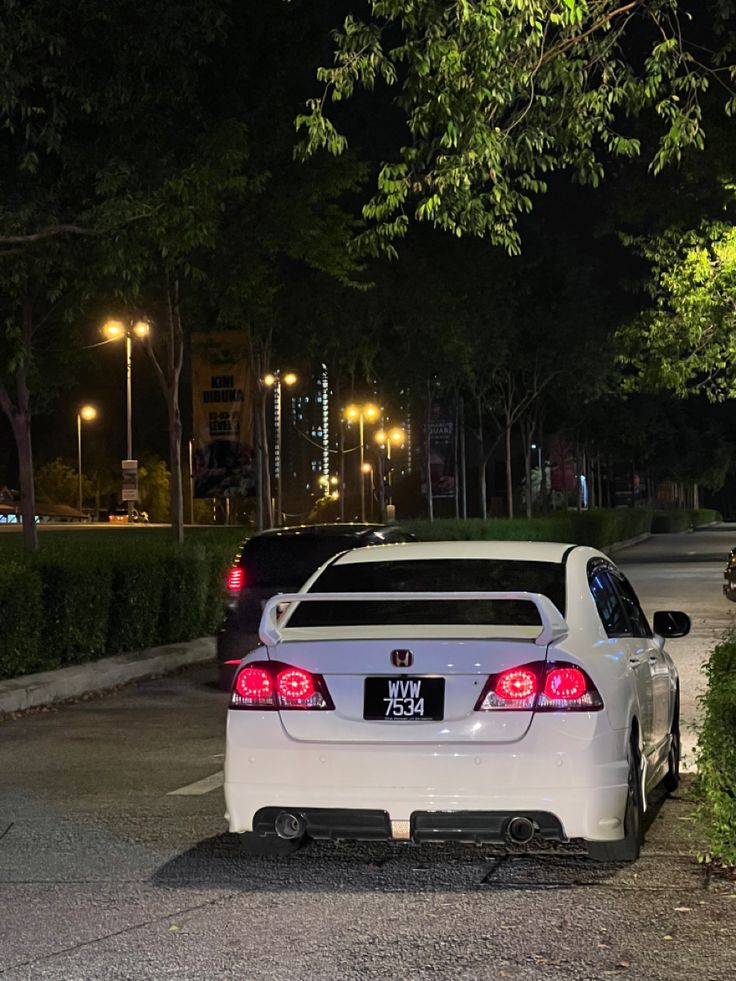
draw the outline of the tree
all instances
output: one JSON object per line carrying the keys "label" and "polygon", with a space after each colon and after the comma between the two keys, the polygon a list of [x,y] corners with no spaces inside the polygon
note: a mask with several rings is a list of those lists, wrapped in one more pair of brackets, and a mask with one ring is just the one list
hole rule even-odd
{"label": "tree", "polygon": [[[64,463],[61,459],[57,459],[40,467],[35,474],[35,487],[38,499],[51,504],[62,504],[78,508],[79,478],[77,470]],[[83,474],[82,487],[83,500],[90,497],[93,492],[92,482]]]}
{"label": "tree", "polygon": [[655,172],[680,157],[684,148],[703,145],[701,97],[714,81],[724,86],[727,111],[734,109],[732,49],[731,0],[691,5],[681,0],[526,0],[460,0],[450,3],[439,0],[369,0],[367,20],[348,15],[335,35],[334,64],[317,72],[324,87],[321,97],[311,99],[296,125],[305,135],[300,151],[306,156],[325,146],[333,155],[343,153],[348,140],[325,113],[329,104],[335,112],[360,89],[372,93],[378,82],[397,92],[395,102],[407,131],[400,150],[379,168],[376,193],[363,210],[373,224],[361,241],[372,253],[396,254],[395,239],[405,234],[411,216],[457,235],[468,233],[483,236],[511,251],[519,251],[518,217],[531,209],[533,196],[544,191],[550,172],[571,167],[581,180],[596,184],[602,179],[604,154],[629,158],[641,152],[638,138],[622,134],[625,117],[648,111],[660,119],[661,137],[650,164]]}
{"label": "tree", "polygon": [[736,226],[717,222],[685,235],[672,231],[652,242],[640,246],[653,265],[650,293],[655,304],[618,333],[624,348],[622,360],[634,370],[627,382],[629,388],[666,388],[683,397],[694,392],[705,392],[713,401],[736,396]]}

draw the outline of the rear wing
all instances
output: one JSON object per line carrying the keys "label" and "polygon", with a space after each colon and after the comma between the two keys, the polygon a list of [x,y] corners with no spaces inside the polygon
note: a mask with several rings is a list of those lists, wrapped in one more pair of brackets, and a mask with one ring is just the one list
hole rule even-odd
{"label": "rear wing", "polygon": [[260,640],[266,646],[272,646],[282,641],[282,631],[286,627],[296,604],[304,602],[354,602],[358,601],[385,602],[410,601],[497,600],[505,600],[529,602],[536,606],[543,626],[534,643],[544,647],[569,633],[568,624],[558,609],[549,598],[539,593],[525,592],[491,592],[471,591],[433,592],[364,592],[342,593],[297,593],[277,594],[269,599],[264,607],[259,629]]}

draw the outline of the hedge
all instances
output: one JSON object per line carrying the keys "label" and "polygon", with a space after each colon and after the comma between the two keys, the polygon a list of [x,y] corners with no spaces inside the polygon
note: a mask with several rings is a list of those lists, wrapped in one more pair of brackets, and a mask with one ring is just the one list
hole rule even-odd
{"label": "hedge", "polygon": [[231,528],[226,536],[195,536],[181,548],[149,531],[99,534],[82,531],[44,536],[39,556],[26,557],[4,536],[0,546],[0,678],[8,678],[120,653],[208,636],[216,630],[223,613],[222,587],[225,571],[244,533]]}
{"label": "hedge", "polygon": [[422,541],[459,540],[499,540],[568,542],[602,548],[649,533],[652,521],[652,512],[645,509],[605,509],[580,512],[569,511],[545,517],[510,519],[450,519],[402,521],[401,527],[413,533]]}
{"label": "hedge", "polygon": [[714,648],[706,668],[707,688],[700,701],[703,712],[703,720],[699,729],[697,790],[699,814],[703,823],[711,859],[730,866],[736,865],[736,633],[730,633]]}
{"label": "hedge", "polygon": [[651,530],[653,534],[681,532],[721,521],[722,517],[718,511],[711,509],[677,509],[679,510],[658,511],[653,514]]}

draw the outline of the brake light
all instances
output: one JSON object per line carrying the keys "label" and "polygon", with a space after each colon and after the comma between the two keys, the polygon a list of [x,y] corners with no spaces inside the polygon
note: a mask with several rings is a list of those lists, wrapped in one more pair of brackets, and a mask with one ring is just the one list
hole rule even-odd
{"label": "brake light", "polygon": [[510,701],[524,700],[535,694],[537,689],[537,676],[532,670],[520,668],[504,672],[497,680],[494,691],[499,698]]}
{"label": "brake light", "polygon": [[476,711],[512,710],[519,711],[595,711],[603,708],[603,702],[599,692],[585,671],[572,664],[539,662],[520,666],[490,676],[475,707]]}
{"label": "brake light", "polygon": [[234,690],[241,698],[253,704],[268,704],[272,701],[274,692],[274,682],[269,672],[261,668],[249,666],[239,672],[235,681]]}
{"label": "brake light", "polygon": [[286,701],[291,702],[311,698],[315,693],[314,679],[310,673],[297,668],[283,670],[277,677],[278,694]]}
{"label": "brake light", "polygon": [[576,668],[555,668],[546,675],[543,695],[548,698],[567,700],[576,699],[585,694],[587,689],[586,679],[582,672]]}
{"label": "brake light", "polygon": [[335,708],[322,676],[294,666],[274,661],[251,662],[236,674],[229,708],[238,709],[280,710],[303,709],[330,710]]}
{"label": "brake light", "polygon": [[245,570],[240,566],[232,566],[228,572],[226,580],[226,587],[229,592],[239,592],[243,587],[245,583]]}

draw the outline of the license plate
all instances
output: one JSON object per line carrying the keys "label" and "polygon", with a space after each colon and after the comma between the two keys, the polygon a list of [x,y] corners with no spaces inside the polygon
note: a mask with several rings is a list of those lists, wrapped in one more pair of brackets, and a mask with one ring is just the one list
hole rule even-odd
{"label": "license plate", "polygon": [[437,678],[398,676],[365,678],[364,701],[364,719],[369,720],[428,720],[441,721],[444,715],[444,700],[445,678]]}

